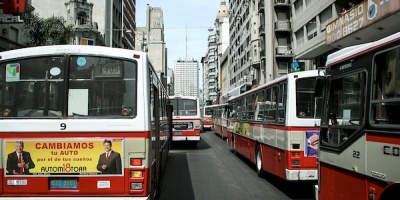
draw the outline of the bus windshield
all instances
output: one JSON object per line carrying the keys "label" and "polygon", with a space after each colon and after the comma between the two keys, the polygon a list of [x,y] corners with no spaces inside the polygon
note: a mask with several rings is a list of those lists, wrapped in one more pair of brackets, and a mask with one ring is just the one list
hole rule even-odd
{"label": "bus windshield", "polygon": [[197,102],[196,100],[188,99],[171,99],[171,104],[172,104],[174,109],[173,114],[173,116],[196,116],[197,114]]}
{"label": "bus windshield", "polygon": [[366,74],[362,70],[361,72],[349,74],[331,80],[331,87],[327,105],[329,105],[328,116],[329,121],[324,123],[330,125],[330,131],[326,133],[323,133],[323,141],[332,145],[340,145],[353,135],[354,132],[359,129],[362,125],[364,103],[365,93],[364,87],[366,84]]}
{"label": "bus windshield", "polygon": [[134,116],[136,112],[136,68],[137,64],[131,61],[127,61],[110,58],[89,56],[72,56],[68,57],[60,56],[51,56],[47,57],[36,57],[5,62],[0,64],[0,109],[4,111],[2,117],[32,118],[77,116],[81,117],[90,116],[121,116],[122,110],[126,110],[124,116]]}

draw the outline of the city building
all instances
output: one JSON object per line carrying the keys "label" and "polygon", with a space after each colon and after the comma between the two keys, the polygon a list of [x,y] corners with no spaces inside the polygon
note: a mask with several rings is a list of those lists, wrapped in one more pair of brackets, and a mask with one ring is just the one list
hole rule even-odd
{"label": "city building", "polygon": [[167,74],[167,87],[168,95],[173,96],[174,94],[174,73],[173,69],[169,68],[168,67]]}
{"label": "city building", "polygon": [[179,96],[194,96],[199,97],[199,66],[198,61],[197,61],[192,58],[181,58],[175,61],[174,62],[174,95]]}
{"label": "city building", "polygon": [[[136,0],[131,1],[127,0],[56,0],[58,1],[50,0],[42,0],[38,1],[32,1],[32,5],[35,9],[35,12],[39,14],[40,17],[45,18],[53,16],[60,16],[62,17],[71,24],[77,25],[83,21],[91,21],[90,27],[93,27],[94,30],[98,30],[102,36],[106,45],[107,46],[121,48],[134,49],[134,39],[136,26],[135,17],[135,5]],[[78,8],[82,8],[80,12],[74,12],[74,9],[68,9],[68,5],[74,5]],[[86,9],[78,4],[86,5],[84,4],[93,4],[92,9]]]}
{"label": "city building", "polygon": [[351,6],[347,0],[327,0],[323,1],[311,0],[304,0],[300,1],[294,1],[291,6],[292,14],[294,57],[295,60],[308,60],[314,69],[325,65],[327,55],[342,48],[363,43],[375,41],[400,31],[400,26],[397,24],[400,19],[400,6],[398,1],[389,1],[353,0]]}
{"label": "city building", "polygon": [[221,0],[221,1],[214,24],[214,28],[209,28],[210,33],[208,37],[208,47],[207,54],[202,58],[203,70],[203,97],[205,101],[211,101],[214,103],[218,103],[219,96],[221,95],[221,90],[223,85],[223,80],[220,78],[221,74],[221,70],[222,56],[227,50],[229,46],[229,11],[225,0]]}
{"label": "city building", "polygon": [[146,27],[137,27],[135,45],[137,46],[137,50],[143,51],[148,53],[149,59],[156,71],[160,73],[167,74],[168,67],[167,66],[167,50],[164,35],[164,25],[163,12],[160,7],[152,7],[147,3],[146,18]]}
{"label": "city building", "polygon": [[79,45],[92,45],[105,46],[105,41],[101,34],[98,30],[98,26],[97,23],[92,21],[93,5],[92,3],[86,2],[75,1],[71,0],[72,1],[65,2],[65,6],[67,15],[65,19],[65,25],[67,26],[71,25],[73,30],[70,40],[70,44]]}
{"label": "city building", "polygon": [[0,51],[4,51],[9,50],[21,48],[25,47],[26,39],[22,29],[25,22],[21,19],[21,15],[25,12],[30,12],[35,9],[31,5],[31,0],[21,0],[17,3],[8,1],[0,0]]}
{"label": "city building", "polygon": [[230,90],[242,84],[250,82],[250,83],[259,84],[266,82],[266,68],[273,66],[261,63],[261,54],[264,54],[261,50],[263,39],[260,37],[265,35],[263,28],[265,26],[260,25],[261,11],[258,9],[263,2],[253,1],[245,0],[247,1],[230,1],[229,12],[229,29],[230,41],[228,57],[229,73],[229,90]]}
{"label": "city building", "polygon": [[218,79],[218,75],[217,70],[218,70],[216,57],[217,58],[218,53],[216,47],[217,47],[216,42],[216,37],[215,30],[211,30],[209,35],[208,38],[208,51],[206,56],[204,60],[203,77],[203,87],[204,99],[207,100],[216,101],[217,99]]}

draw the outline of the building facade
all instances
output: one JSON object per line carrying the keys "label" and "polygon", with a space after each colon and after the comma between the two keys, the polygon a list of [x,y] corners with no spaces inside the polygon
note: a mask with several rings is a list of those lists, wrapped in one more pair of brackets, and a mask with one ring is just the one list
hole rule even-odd
{"label": "building facade", "polygon": [[[53,16],[59,16],[64,17],[65,20],[75,24],[82,20],[88,21],[92,22],[91,26],[96,30],[98,30],[102,36],[106,45],[110,47],[134,49],[134,32],[136,28],[135,16],[136,12],[135,4],[136,0],[131,1],[125,0],[61,0],[57,1],[51,0],[42,0],[38,1],[32,1],[32,6],[35,7],[35,12],[39,14],[40,17],[45,18]],[[91,11],[91,13],[79,12],[75,13],[72,17],[73,10],[70,9],[69,14],[66,5],[73,4],[79,8],[79,3],[84,4],[88,3],[93,4]],[[93,16],[91,20],[89,20],[89,16]]]}
{"label": "building facade", "polygon": [[194,96],[199,97],[199,66],[198,61],[197,61],[192,58],[179,58],[181,59],[175,61],[174,64],[174,95],[181,96]]}
{"label": "building facade", "polygon": [[143,51],[148,53],[149,59],[156,71],[160,73],[167,74],[168,69],[167,64],[167,50],[164,35],[164,25],[163,12],[160,7],[152,7],[147,3],[146,18],[146,27],[137,27],[135,45],[137,50]]}
{"label": "building facade", "polygon": [[169,68],[168,67],[167,74],[167,89],[168,95],[173,96],[174,94],[174,73],[173,69]]}
{"label": "building facade", "polygon": [[161,72],[167,75],[167,67],[166,63],[167,59],[166,54],[166,45],[164,37],[164,27],[163,12],[160,7],[152,7],[148,5],[147,7],[146,16],[147,38],[147,51],[150,59],[154,67],[157,72]]}
{"label": "building facade", "polygon": [[26,39],[23,32],[23,27],[24,23],[21,17],[22,13],[26,12],[30,12],[34,9],[31,5],[31,0],[21,1],[17,5],[8,1],[0,0],[0,51],[13,50],[11,49],[25,48]]}
{"label": "building facade", "polygon": [[261,71],[260,68],[264,68],[261,62],[261,58],[260,54],[261,50],[261,46],[260,31],[261,26],[260,25],[259,5],[258,1],[230,1],[229,12],[229,19],[230,25],[229,31],[230,37],[230,43],[228,56],[229,74],[229,89],[232,89],[244,83],[250,82],[254,82],[254,84],[259,84],[265,81],[265,76],[260,75]]}
{"label": "building facade", "polygon": [[218,71],[217,54],[218,56],[217,45],[216,35],[215,30],[211,31],[208,37],[208,51],[206,57],[204,61],[205,62],[203,72],[203,78],[204,76],[203,85],[203,91],[205,100],[209,100],[213,101],[217,100],[218,80]]}

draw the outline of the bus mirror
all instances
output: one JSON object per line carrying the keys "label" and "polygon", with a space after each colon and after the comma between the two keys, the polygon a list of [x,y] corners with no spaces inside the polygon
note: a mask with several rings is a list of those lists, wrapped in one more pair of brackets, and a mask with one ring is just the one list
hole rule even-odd
{"label": "bus mirror", "polygon": [[318,77],[324,77],[326,74],[326,69],[324,68],[319,68],[318,71]]}

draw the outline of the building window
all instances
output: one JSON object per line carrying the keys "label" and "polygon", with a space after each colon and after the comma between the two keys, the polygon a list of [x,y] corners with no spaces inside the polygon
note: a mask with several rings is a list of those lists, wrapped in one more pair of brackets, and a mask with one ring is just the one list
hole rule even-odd
{"label": "building window", "polygon": [[83,25],[87,23],[86,20],[87,16],[86,12],[79,12],[78,15],[78,17],[77,17],[79,21],[79,25]]}

